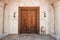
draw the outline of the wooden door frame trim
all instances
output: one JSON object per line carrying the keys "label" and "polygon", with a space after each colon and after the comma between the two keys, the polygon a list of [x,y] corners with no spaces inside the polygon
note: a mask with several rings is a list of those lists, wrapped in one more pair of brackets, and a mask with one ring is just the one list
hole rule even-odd
{"label": "wooden door frame trim", "polygon": [[[38,35],[40,31],[40,7],[18,7],[18,34],[20,34],[21,30],[20,31],[21,25],[21,9],[24,8],[35,8],[37,11],[38,15],[37,13],[37,23]],[[38,9],[36,9],[36,8],[37,8]]]}

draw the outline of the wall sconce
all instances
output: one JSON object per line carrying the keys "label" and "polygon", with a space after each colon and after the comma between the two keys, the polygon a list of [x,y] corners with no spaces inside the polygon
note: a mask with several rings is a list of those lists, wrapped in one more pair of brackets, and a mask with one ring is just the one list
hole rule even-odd
{"label": "wall sconce", "polygon": [[46,17],[46,12],[44,12],[44,17]]}
{"label": "wall sconce", "polygon": [[15,16],[16,12],[14,12],[13,17],[16,18]]}

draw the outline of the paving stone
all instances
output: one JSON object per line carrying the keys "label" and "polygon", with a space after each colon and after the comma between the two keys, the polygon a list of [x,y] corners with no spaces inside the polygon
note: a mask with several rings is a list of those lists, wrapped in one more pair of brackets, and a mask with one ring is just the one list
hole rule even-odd
{"label": "paving stone", "polygon": [[47,36],[43,36],[35,34],[21,34],[17,35],[9,35],[1,40],[56,40],[52,38],[53,37]]}

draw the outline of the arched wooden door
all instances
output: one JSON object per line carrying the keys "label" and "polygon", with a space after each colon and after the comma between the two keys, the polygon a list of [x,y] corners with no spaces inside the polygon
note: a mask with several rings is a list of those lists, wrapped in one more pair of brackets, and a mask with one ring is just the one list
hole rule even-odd
{"label": "arched wooden door", "polygon": [[18,26],[19,29],[18,32],[21,33],[39,33],[39,7],[23,7],[19,8],[19,22],[18,20],[19,24],[19,28]]}

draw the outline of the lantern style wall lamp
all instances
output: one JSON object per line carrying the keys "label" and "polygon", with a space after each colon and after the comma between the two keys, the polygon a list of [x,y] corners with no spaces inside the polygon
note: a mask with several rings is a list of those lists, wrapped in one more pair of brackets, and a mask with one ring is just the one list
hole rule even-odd
{"label": "lantern style wall lamp", "polygon": [[14,12],[13,17],[16,18],[16,12]]}
{"label": "lantern style wall lamp", "polygon": [[46,17],[46,12],[44,10],[43,14],[44,12],[44,17]]}

